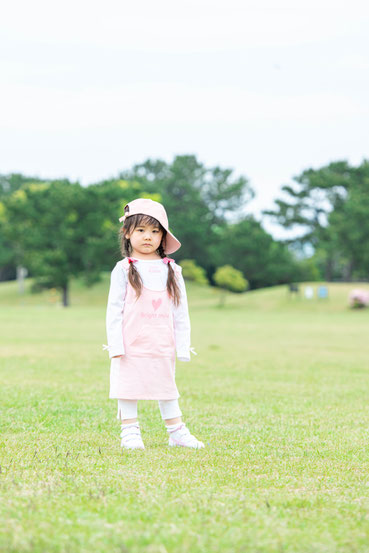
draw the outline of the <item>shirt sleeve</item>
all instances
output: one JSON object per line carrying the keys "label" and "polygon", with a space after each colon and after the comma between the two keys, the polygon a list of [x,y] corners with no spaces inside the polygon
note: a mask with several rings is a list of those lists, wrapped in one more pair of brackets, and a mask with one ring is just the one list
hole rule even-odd
{"label": "shirt sleeve", "polygon": [[190,356],[191,334],[191,329],[188,306],[186,290],[181,267],[177,265],[180,271],[178,275],[178,282],[180,289],[180,302],[177,307],[173,305],[173,313],[174,329],[176,348],[177,358],[181,361],[190,362]]}
{"label": "shirt sleeve", "polygon": [[123,355],[125,352],[124,348],[122,328],[123,316],[123,312],[127,287],[127,283],[125,271],[118,261],[111,274],[110,287],[107,306],[106,317],[106,328],[108,345],[109,357],[111,358],[118,355]]}

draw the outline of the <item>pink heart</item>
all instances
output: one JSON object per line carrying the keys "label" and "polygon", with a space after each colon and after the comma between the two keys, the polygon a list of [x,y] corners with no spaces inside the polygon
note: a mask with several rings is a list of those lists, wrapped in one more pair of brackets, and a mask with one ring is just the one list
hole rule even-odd
{"label": "pink heart", "polygon": [[155,311],[159,308],[162,302],[162,299],[160,298],[157,300],[152,300],[152,303]]}

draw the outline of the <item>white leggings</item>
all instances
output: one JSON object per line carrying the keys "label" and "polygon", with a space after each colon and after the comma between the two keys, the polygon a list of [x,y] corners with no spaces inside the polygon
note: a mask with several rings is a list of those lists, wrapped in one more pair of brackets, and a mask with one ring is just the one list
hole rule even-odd
{"label": "white leggings", "polygon": [[[178,398],[173,400],[159,400],[158,403],[162,418],[164,420],[175,418],[182,416],[182,413],[179,407]],[[132,419],[137,418],[137,400],[132,400],[118,399],[118,406],[117,419],[123,420],[126,419]]]}

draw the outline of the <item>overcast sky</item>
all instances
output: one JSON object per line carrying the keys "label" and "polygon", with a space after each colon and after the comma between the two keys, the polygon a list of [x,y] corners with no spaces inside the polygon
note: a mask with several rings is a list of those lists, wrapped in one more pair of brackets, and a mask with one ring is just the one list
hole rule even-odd
{"label": "overcast sky", "polygon": [[259,214],[260,210],[271,206],[281,187],[306,168],[319,166],[342,158],[356,165],[369,156],[369,4],[363,1],[269,0],[197,0],[71,1],[13,0],[1,4],[0,23],[0,173],[18,172],[45,177],[66,177],[86,184],[110,177],[150,157],[171,161],[176,154],[194,154],[208,166],[228,167],[248,178],[257,195],[247,210]]}

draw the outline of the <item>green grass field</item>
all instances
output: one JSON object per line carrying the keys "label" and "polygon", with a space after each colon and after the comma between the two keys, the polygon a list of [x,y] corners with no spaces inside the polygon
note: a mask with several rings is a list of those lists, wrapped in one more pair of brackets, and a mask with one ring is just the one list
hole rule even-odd
{"label": "green grass field", "polygon": [[15,283],[0,283],[1,356],[0,517],[0,553],[185,553],[240,552],[265,553],[346,553],[369,552],[369,399],[369,309],[356,311],[347,308],[347,294],[354,285],[330,284],[328,301],[288,298],[284,286],[228,297],[225,308],[219,310],[214,290],[188,284],[192,329],[192,343],[199,355],[189,363],[177,363],[177,382],[181,395],[180,404],[186,421],[193,433],[205,442],[206,450],[194,451],[170,448],[156,402],[140,402],[140,418],[146,451],[121,452],[115,400],[108,400],[109,364],[106,352],[101,351],[105,338],[105,307],[109,278],[87,291],[78,283],[73,283],[70,309],[59,308],[52,293],[18,295]]}

